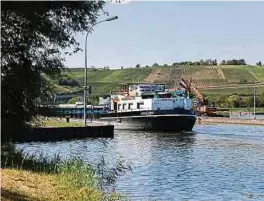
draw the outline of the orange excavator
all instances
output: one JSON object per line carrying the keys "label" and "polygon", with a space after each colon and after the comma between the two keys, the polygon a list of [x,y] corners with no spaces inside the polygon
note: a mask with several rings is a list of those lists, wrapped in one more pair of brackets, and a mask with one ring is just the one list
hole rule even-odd
{"label": "orange excavator", "polygon": [[191,79],[188,81],[182,79],[180,83],[181,86],[187,90],[189,96],[192,90],[195,93],[198,103],[199,104],[195,105],[195,110],[197,111],[198,115],[213,116],[217,116],[216,109],[216,107],[208,105],[208,103],[204,98],[203,94],[199,92],[199,91],[195,84]]}

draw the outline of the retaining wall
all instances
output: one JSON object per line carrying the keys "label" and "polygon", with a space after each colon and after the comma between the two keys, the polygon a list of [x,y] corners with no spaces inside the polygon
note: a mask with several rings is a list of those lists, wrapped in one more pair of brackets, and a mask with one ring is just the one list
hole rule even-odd
{"label": "retaining wall", "polygon": [[12,138],[12,141],[17,142],[26,142],[37,141],[48,142],[55,141],[70,140],[74,139],[95,138],[113,138],[114,136],[114,126],[112,125],[101,125],[99,126],[75,127],[63,127],[35,128],[28,132],[22,135],[17,135]]}

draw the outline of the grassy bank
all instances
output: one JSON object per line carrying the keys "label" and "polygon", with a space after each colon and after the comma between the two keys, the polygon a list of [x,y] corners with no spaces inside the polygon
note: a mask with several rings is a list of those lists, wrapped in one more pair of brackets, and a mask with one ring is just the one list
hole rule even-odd
{"label": "grassy bank", "polygon": [[115,182],[118,177],[125,173],[130,167],[120,162],[112,169],[107,169],[104,161],[99,164],[93,165],[86,164],[82,160],[77,158],[66,160],[61,160],[59,156],[54,156],[54,158],[50,159],[42,155],[38,156],[24,154],[21,150],[15,150],[14,145],[10,144],[7,144],[2,147],[1,158],[1,175],[1,188],[2,200],[36,200],[40,201],[49,200],[53,201],[62,200],[70,200],[91,201],[106,200],[110,201],[115,200],[124,200],[123,197],[106,187]]}
{"label": "grassy bank", "polygon": [[[2,200],[41,200],[45,201],[48,200],[52,201],[67,200],[88,200],[95,201],[104,199],[104,193],[101,191],[92,187],[78,187],[72,184],[72,181],[64,176],[60,175],[40,173],[35,173],[31,171],[20,170],[14,169],[1,169],[2,174],[1,183],[2,183],[1,190]],[[113,200],[112,198],[107,200]],[[114,195],[111,196],[114,197]]]}
{"label": "grassy bank", "polygon": [[82,127],[83,125],[83,124],[78,122],[74,122],[70,120],[68,121],[70,122],[66,122],[66,118],[52,118],[40,117],[34,120],[30,123],[32,127]]}

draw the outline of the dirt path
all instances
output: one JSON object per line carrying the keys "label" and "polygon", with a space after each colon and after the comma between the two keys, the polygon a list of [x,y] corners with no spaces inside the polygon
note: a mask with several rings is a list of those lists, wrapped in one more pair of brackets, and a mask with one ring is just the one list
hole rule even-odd
{"label": "dirt path", "polygon": [[144,81],[152,83],[156,80],[158,76],[161,72],[161,69],[154,69],[156,70],[152,70],[152,71],[144,80]]}

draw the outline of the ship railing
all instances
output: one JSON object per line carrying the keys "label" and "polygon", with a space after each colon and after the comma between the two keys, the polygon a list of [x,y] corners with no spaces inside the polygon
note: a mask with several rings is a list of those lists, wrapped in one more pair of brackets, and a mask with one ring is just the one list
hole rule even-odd
{"label": "ship railing", "polygon": [[153,109],[151,108],[139,108],[135,109],[130,109],[116,110],[112,110],[108,112],[110,113],[118,113],[129,112],[144,111],[149,111]]}

